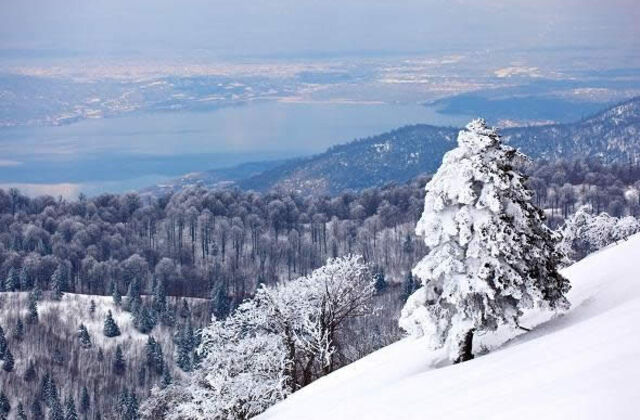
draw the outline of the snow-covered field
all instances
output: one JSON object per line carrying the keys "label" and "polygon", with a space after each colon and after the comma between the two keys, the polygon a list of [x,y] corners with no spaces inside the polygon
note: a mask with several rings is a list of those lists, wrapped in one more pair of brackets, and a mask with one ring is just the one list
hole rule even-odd
{"label": "snow-covered field", "polygon": [[517,419],[625,419],[638,418],[637,407],[640,396],[640,263],[640,235],[636,235],[627,241],[603,250],[564,270],[573,287],[568,296],[573,308],[565,315],[551,320],[540,314],[532,314],[521,324],[534,329],[516,337],[513,330],[479,338],[478,346],[499,347],[493,351],[463,364],[451,365],[445,362],[442,351],[435,352],[427,350],[423,339],[406,339],[382,349],[315,382],[269,410],[260,417],[266,419]]}

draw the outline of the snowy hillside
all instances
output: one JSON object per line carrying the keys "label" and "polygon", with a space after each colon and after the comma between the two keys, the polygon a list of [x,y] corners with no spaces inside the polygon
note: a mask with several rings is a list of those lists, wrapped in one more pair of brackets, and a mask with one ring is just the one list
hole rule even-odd
{"label": "snowy hillside", "polygon": [[490,353],[459,365],[449,365],[441,351],[429,352],[422,340],[405,339],[368,356],[315,382],[269,410],[260,417],[266,419],[489,419],[575,419],[634,418],[640,394],[640,338],[638,324],[640,317],[640,280],[638,276],[637,258],[640,253],[640,234],[627,241],[603,250],[564,270],[563,274],[571,280],[573,287],[568,296],[573,306],[567,315],[548,321],[540,314],[530,314],[521,324],[534,329],[513,339],[515,331],[502,331],[490,337],[484,336],[477,345],[492,347],[508,342]]}

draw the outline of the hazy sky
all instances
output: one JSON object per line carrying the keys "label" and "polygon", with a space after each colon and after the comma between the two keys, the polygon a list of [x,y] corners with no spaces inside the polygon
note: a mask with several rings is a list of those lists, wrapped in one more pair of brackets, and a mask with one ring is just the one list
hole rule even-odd
{"label": "hazy sky", "polygon": [[208,53],[213,56],[262,56],[279,55],[296,56],[328,54],[418,52],[496,48],[520,48],[595,46],[601,47],[640,48],[640,1],[634,0],[298,0],[0,0],[0,49],[53,49],[102,55],[139,54],[159,55]]}

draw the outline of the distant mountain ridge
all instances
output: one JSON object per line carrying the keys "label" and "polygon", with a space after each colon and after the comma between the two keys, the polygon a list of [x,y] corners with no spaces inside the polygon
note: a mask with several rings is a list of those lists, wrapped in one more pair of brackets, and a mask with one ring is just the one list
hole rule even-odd
{"label": "distant mountain ridge", "polygon": [[[421,124],[404,127],[382,134],[331,147],[325,152],[309,157],[283,161],[264,167],[254,164],[253,171],[232,171],[236,176],[228,180],[242,189],[265,191],[275,188],[298,192],[304,194],[335,194],[345,190],[357,190],[386,184],[390,182],[404,182],[421,174],[434,172],[441,163],[443,155],[454,146],[459,128],[434,126]],[[501,130],[504,140],[534,158],[572,158],[600,156],[607,161],[627,161],[640,155],[640,97],[635,97],[575,123],[525,127],[508,128]],[[182,182],[182,186],[198,182],[211,186],[207,179],[222,180],[224,174],[219,171],[210,171],[192,178],[190,182]]]}

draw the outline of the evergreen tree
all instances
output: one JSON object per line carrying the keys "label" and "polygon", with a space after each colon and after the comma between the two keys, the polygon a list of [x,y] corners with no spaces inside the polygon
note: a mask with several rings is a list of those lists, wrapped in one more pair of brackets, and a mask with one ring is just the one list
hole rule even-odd
{"label": "evergreen tree", "polygon": [[61,405],[59,400],[57,388],[56,383],[53,377],[49,377],[48,386],[46,390],[45,397],[45,404],[51,409],[57,404],[61,410]]}
{"label": "evergreen tree", "polygon": [[163,366],[163,374],[161,386],[162,388],[166,388],[167,386],[171,385],[172,381],[172,378],[168,367],[166,363],[164,363]]}
{"label": "evergreen tree", "polygon": [[26,267],[22,267],[20,271],[19,278],[20,286],[21,290],[27,290],[31,289],[32,285],[32,284],[28,271]]}
{"label": "evergreen tree", "polygon": [[46,372],[41,379],[39,389],[38,395],[38,399],[45,403],[48,406],[49,391],[51,384],[51,375],[47,372]]}
{"label": "evergreen tree", "polygon": [[97,357],[100,362],[104,361],[104,353],[102,349],[103,348],[99,348]]}
{"label": "evergreen tree", "polygon": [[163,325],[170,327],[171,327],[175,326],[176,320],[175,307],[170,305],[168,305],[164,312],[163,312],[161,320]]}
{"label": "evergreen tree", "polygon": [[226,291],[226,287],[222,286],[213,289],[212,295],[213,313],[217,319],[223,319],[227,317],[231,311],[231,300]]}
{"label": "evergreen tree", "polygon": [[51,402],[49,409],[48,420],[65,420],[64,410],[60,401],[57,397]]}
{"label": "evergreen tree", "polygon": [[111,284],[111,293],[113,300],[114,303],[118,308],[121,304],[121,299],[122,301],[121,295],[118,289],[117,285],[115,281],[114,280]]}
{"label": "evergreen tree", "polygon": [[0,325],[0,360],[4,360],[6,353],[8,350],[8,343],[7,343],[3,328]]}
{"label": "evergreen tree", "polygon": [[11,267],[8,272],[7,278],[5,279],[4,286],[4,290],[8,292],[14,291],[18,289],[19,283],[19,279],[18,272],[15,268]]}
{"label": "evergreen tree", "polygon": [[24,336],[24,325],[20,317],[17,321],[15,326],[13,330],[12,336],[15,340],[20,341],[21,341]]}
{"label": "evergreen tree", "polygon": [[105,336],[108,337],[112,337],[119,336],[121,333],[119,328],[113,319],[111,311],[108,311],[108,313],[104,323],[103,331]]}
{"label": "evergreen tree", "polygon": [[53,274],[51,278],[51,287],[53,292],[53,296],[55,300],[61,300],[63,295],[64,295],[64,291],[66,287],[65,282],[66,284],[66,271],[65,267],[61,264],[59,264]]}
{"label": "evergreen tree", "polygon": [[194,369],[194,364],[192,354],[198,343],[190,320],[189,320],[186,325],[182,328],[175,341],[176,343],[176,363],[183,371],[188,372]]}
{"label": "evergreen tree", "polygon": [[64,420],[78,420],[78,416],[76,410],[74,399],[70,396],[65,400]]}
{"label": "evergreen tree", "polygon": [[162,374],[163,370],[164,361],[162,349],[159,343],[151,336],[149,336],[145,349],[146,353],[146,361],[150,371],[154,372],[159,375]]}
{"label": "evergreen tree", "polygon": [[145,386],[146,382],[146,370],[145,365],[140,365],[137,376],[138,382],[138,386],[142,388]]}
{"label": "evergreen tree", "polygon": [[80,404],[80,409],[83,414],[87,414],[89,412],[91,404],[90,402],[90,398],[88,390],[86,386],[83,386],[81,395]]}
{"label": "evergreen tree", "polygon": [[403,252],[409,255],[413,254],[414,250],[414,246],[413,241],[411,236],[408,232],[403,243]]}
{"label": "evergreen tree", "polygon": [[142,303],[141,300],[141,287],[140,280],[135,276],[129,285],[127,293],[127,309],[131,312],[136,312],[140,307]]}
{"label": "evergreen tree", "polygon": [[14,365],[14,359],[12,354],[10,350],[7,348],[4,359],[3,366],[3,370],[8,373],[13,371]]}
{"label": "evergreen tree", "polygon": [[124,419],[126,415],[127,409],[129,403],[130,397],[130,395],[127,388],[125,387],[122,391],[119,397],[118,403],[116,408],[120,418]]}
{"label": "evergreen tree", "polygon": [[124,404],[123,411],[123,417],[122,415],[123,420],[139,420],[139,405],[137,397],[135,393],[131,392],[132,393],[128,394]]}
{"label": "evergreen tree", "polygon": [[155,285],[152,303],[152,307],[157,317],[159,320],[166,309],[166,289],[164,284],[164,280],[158,279]]}
{"label": "evergreen tree", "polygon": [[87,329],[85,325],[81,323],[78,330],[78,333],[77,333],[80,345],[82,348],[87,349],[92,347],[91,339]]}
{"label": "evergreen tree", "polygon": [[177,344],[176,355],[176,363],[183,371],[187,372],[191,371],[192,365],[191,357],[189,347],[184,340],[179,340]]}
{"label": "evergreen tree", "polygon": [[145,305],[140,305],[138,310],[134,315],[134,325],[141,333],[146,334],[152,331],[155,325],[155,320],[151,313]]}
{"label": "evergreen tree", "polygon": [[386,289],[388,285],[385,277],[384,270],[379,266],[378,266],[374,268],[373,276],[374,280],[374,286],[377,293],[381,293]]}
{"label": "evergreen tree", "polygon": [[37,374],[34,363],[30,361],[27,368],[24,373],[23,378],[25,382],[30,382],[36,379],[37,378]]}
{"label": "evergreen tree", "polygon": [[28,307],[27,324],[34,324],[38,322],[38,310],[37,301],[38,299],[35,291],[29,294],[28,301]]}
{"label": "evergreen tree", "polygon": [[27,420],[26,412],[25,411],[22,402],[20,402],[17,407],[16,415],[16,419],[19,420]]}
{"label": "evergreen tree", "polygon": [[570,284],[556,271],[562,257],[554,250],[558,238],[543,222],[544,213],[531,203],[532,194],[525,184],[525,177],[515,169],[526,163],[526,157],[511,147],[502,144],[496,130],[488,127],[483,120],[474,120],[458,135],[458,147],[444,155],[442,166],[427,185],[424,210],[415,230],[431,251],[412,271],[424,284],[408,300],[402,311],[400,325],[412,334],[430,336],[432,347],[447,346],[452,361],[459,362],[472,358],[472,343],[474,334],[495,330],[501,324],[517,325],[523,310],[531,307],[567,308],[569,304],[565,296]]}
{"label": "evergreen tree", "polygon": [[181,306],[179,312],[179,316],[184,319],[190,318],[191,314],[191,312],[187,301],[184,297],[181,302]]}
{"label": "evergreen tree", "polygon": [[34,297],[35,301],[40,301],[42,297],[42,291],[39,284],[38,285],[37,281],[32,292]]}
{"label": "evergreen tree", "polygon": [[52,355],[52,359],[54,363],[60,366],[64,366],[65,354],[59,349],[61,348],[56,347],[53,352]]}
{"label": "evergreen tree", "polygon": [[126,364],[121,346],[117,345],[113,363],[113,370],[114,374],[119,375],[125,374],[124,373],[126,369]]}
{"label": "evergreen tree", "polygon": [[0,391],[0,419],[4,419],[8,418],[8,416],[11,410],[11,407],[10,402],[4,391]]}
{"label": "evergreen tree", "polygon": [[31,415],[33,419],[42,419],[43,417],[43,413],[41,405],[38,399],[35,399],[31,405],[30,410]]}
{"label": "evergreen tree", "polygon": [[413,293],[416,289],[416,285],[411,272],[409,271],[405,277],[404,286],[403,300],[406,301]]}

